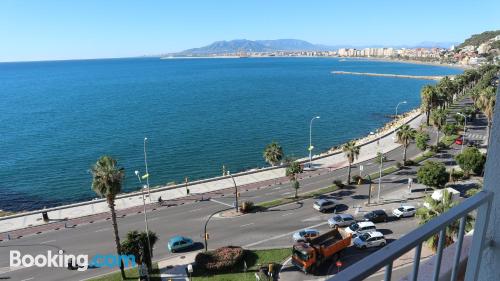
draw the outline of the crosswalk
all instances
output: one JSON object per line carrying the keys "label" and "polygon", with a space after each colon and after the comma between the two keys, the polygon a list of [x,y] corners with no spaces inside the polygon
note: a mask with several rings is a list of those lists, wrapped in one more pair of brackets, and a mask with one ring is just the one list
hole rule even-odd
{"label": "crosswalk", "polygon": [[487,138],[485,137],[487,136],[478,134],[470,133],[466,133],[465,135],[466,139],[473,140],[484,140]]}

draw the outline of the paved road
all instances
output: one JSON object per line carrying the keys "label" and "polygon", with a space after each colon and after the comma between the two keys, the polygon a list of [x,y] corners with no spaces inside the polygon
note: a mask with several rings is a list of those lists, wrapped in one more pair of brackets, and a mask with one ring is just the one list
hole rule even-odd
{"label": "paved road", "polygon": [[[97,221],[93,223],[79,225],[74,228],[69,228],[27,236],[14,240],[0,242],[0,279],[15,280],[81,280],[112,271],[108,269],[90,269],[84,272],[80,272],[57,268],[23,268],[9,271],[9,251],[14,249],[33,255],[52,250],[64,249],[66,253],[95,255],[114,252],[112,229],[109,221]],[[251,248],[284,246],[288,248],[291,244],[290,234],[305,227],[316,227],[324,230],[329,215],[316,213],[311,207],[313,200],[281,206],[262,213],[245,215],[237,218],[215,218],[210,224],[208,230],[210,234],[209,249],[229,244],[238,245]],[[179,234],[191,237],[197,241],[201,241],[202,228],[206,218],[210,213],[227,208],[227,205],[232,203],[233,199],[228,197],[230,193],[226,192],[224,197],[212,197],[213,201],[205,201],[166,208],[160,208],[149,213],[150,229],[158,234],[160,238],[154,250],[156,260],[181,255],[168,253],[165,247],[168,237]],[[257,190],[242,191],[242,199],[260,202],[291,195],[293,191],[288,183],[284,183]],[[325,172],[310,178],[306,173],[301,181],[301,192],[328,186],[337,178],[345,179],[347,172],[345,168],[331,172]],[[345,211],[350,212],[353,206],[360,205],[367,200],[367,185],[356,188],[350,188],[333,193],[330,197],[337,199],[344,207]],[[410,175],[403,173],[383,177],[382,197],[388,196],[396,190],[406,187],[406,178]],[[129,230],[144,229],[143,214],[132,214],[118,219],[121,237]],[[390,161],[383,166],[393,165],[395,161],[401,161],[403,150],[397,149],[386,154]],[[361,163],[364,167],[364,174],[378,171],[378,165],[373,159]],[[407,152],[410,157],[419,153],[412,144]],[[402,229],[393,233],[404,233],[408,224],[402,223]],[[353,174],[359,173],[357,165],[353,170]]]}

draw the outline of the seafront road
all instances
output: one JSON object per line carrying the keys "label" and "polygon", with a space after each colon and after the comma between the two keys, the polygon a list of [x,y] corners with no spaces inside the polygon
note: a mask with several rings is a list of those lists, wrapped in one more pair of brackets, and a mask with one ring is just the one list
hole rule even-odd
{"label": "seafront road", "polygon": [[[9,268],[9,250],[18,250],[24,253],[34,255],[52,250],[64,249],[66,253],[95,255],[109,253],[114,253],[114,241],[110,222],[102,216],[92,221],[80,222],[71,219],[66,228],[62,226],[59,230],[47,229],[37,234],[27,233],[20,238],[0,241],[0,279],[15,280],[82,280],[113,271],[105,268],[91,269],[84,272],[72,271],[62,268]],[[322,231],[326,229],[326,221],[332,214],[320,214],[312,208],[313,199],[276,207],[260,213],[255,213],[232,218],[214,218],[207,229],[210,234],[209,249],[230,244],[251,248],[290,247],[292,243],[291,233],[306,227],[316,227]],[[149,218],[151,230],[158,234],[159,240],[154,248],[155,260],[162,260],[185,255],[182,253],[171,254],[165,249],[168,238],[177,234],[188,236],[198,242],[202,241],[202,228],[208,214],[227,208],[227,204],[232,204],[232,189],[223,189],[204,195],[205,200],[201,201],[201,195],[164,202],[164,206],[150,206]],[[277,184],[270,182],[266,185],[240,189],[242,200],[250,200],[257,203],[292,195],[293,190],[287,180]],[[330,171],[326,168],[302,175],[300,193],[328,186],[336,179],[345,179],[347,168]],[[354,213],[355,206],[362,206],[367,200],[368,186],[363,185],[340,190],[326,196],[338,200],[344,212]],[[388,175],[382,179],[381,199],[401,199],[402,190],[406,190],[407,173]],[[121,238],[130,230],[144,229],[143,214],[136,212],[120,215],[118,221]],[[398,221],[389,227],[394,240],[405,234],[417,224],[414,219]],[[372,159],[360,159],[352,171],[353,175],[359,173],[359,164],[364,166],[364,174],[378,171],[378,164]],[[394,165],[395,161],[401,161],[402,155],[401,147],[386,153],[389,160],[384,166]],[[408,151],[410,158],[419,152],[412,143]],[[392,208],[391,204],[380,208]],[[478,127],[477,134],[482,133]]]}

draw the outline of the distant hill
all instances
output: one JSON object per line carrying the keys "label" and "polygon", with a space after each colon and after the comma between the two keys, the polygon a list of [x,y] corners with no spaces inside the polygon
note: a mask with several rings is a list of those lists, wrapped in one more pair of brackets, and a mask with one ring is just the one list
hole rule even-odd
{"label": "distant hill", "polygon": [[463,43],[458,46],[458,48],[463,48],[463,47],[471,45],[477,47],[483,43],[495,37],[500,34],[500,30],[495,30],[497,31],[487,31],[479,34],[475,34],[470,37],[471,38],[466,39]]}
{"label": "distant hill", "polygon": [[190,49],[174,54],[177,55],[206,55],[247,52],[261,52],[284,51],[311,51],[332,50],[335,48],[326,46],[313,44],[304,40],[290,39],[264,40],[257,40],[255,41],[243,39],[236,39],[238,40],[224,41],[217,41],[209,45],[203,47]]}

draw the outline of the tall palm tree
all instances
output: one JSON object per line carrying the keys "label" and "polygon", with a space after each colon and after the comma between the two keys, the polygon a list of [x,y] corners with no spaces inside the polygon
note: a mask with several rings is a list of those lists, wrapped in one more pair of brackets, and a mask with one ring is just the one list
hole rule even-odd
{"label": "tall palm tree", "polygon": [[427,125],[429,125],[430,113],[432,109],[434,109],[437,96],[437,93],[435,87],[431,85],[427,85],[422,88],[421,95],[421,102],[422,110],[425,111],[426,115],[426,121]]}
{"label": "tall palm tree", "polygon": [[[120,193],[124,176],[124,169],[117,167],[117,161],[109,156],[101,156],[91,169],[93,179],[92,182],[92,190],[98,195],[105,198],[107,202],[111,215],[117,255],[121,256],[120,240],[118,230],[115,207],[115,201],[116,195]],[[122,260],[120,267],[122,278],[125,278],[124,266]]]}
{"label": "tall palm tree", "polygon": [[484,113],[487,119],[488,124],[487,127],[487,144],[489,144],[491,128],[492,126],[492,122],[494,111],[496,100],[495,89],[492,87],[488,87],[481,91],[481,94],[478,101],[480,110]]}
{"label": "tall palm tree", "polygon": [[356,146],[356,142],[354,141],[350,141],[342,147],[342,152],[343,150],[344,154],[347,159],[349,164],[348,169],[347,182],[348,186],[351,182],[350,183],[351,177],[351,167],[353,162],[358,158],[360,151],[360,150],[359,146]]}
{"label": "tall palm tree", "polygon": [[[428,222],[444,213],[458,204],[458,201],[453,201],[452,196],[446,189],[442,189],[442,196],[441,200],[434,200],[431,196],[427,196],[425,200],[424,207],[417,210],[416,217],[420,219],[419,224],[422,225]],[[445,234],[445,247],[451,245],[457,237],[459,230],[459,221],[457,220],[449,225],[446,229]],[[437,250],[439,235],[435,234],[426,241],[434,252]],[[474,219],[469,213],[466,218],[466,223],[465,228],[466,232],[467,232],[473,229]]]}
{"label": "tall palm tree", "polygon": [[446,121],[447,113],[446,115],[446,110],[442,108],[438,109],[436,109],[432,111],[431,116],[432,124],[436,129],[437,130],[436,147],[439,143],[439,135],[442,128],[445,125]]}
{"label": "tall palm tree", "polygon": [[453,97],[456,91],[455,86],[455,85],[452,81],[448,76],[445,76],[444,78],[440,80],[437,86],[439,94],[442,107],[446,108],[453,100]]}
{"label": "tall palm tree", "polygon": [[404,148],[403,153],[403,166],[406,163],[407,149],[411,141],[415,139],[416,130],[407,125],[408,124],[401,126],[399,130],[396,132],[397,142],[401,144],[402,144],[403,148]]}
{"label": "tall palm tree", "polygon": [[282,147],[276,142],[273,141],[273,142],[267,145],[264,150],[263,154],[264,160],[273,166],[274,166],[280,162],[283,158],[284,155]]}
{"label": "tall palm tree", "polygon": [[[145,264],[151,274],[152,266],[151,258],[153,254],[150,250],[154,249],[154,245],[158,240],[158,236],[153,232],[149,231],[149,240],[148,239],[148,235],[145,231],[141,232],[135,231],[129,231],[125,240],[121,243],[121,247],[123,254],[128,255],[133,255],[135,258],[138,265]],[[150,244],[148,246],[148,240]]]}
{"label": "tall palm tree", "polygon": [[297,175],[303,172],[303,168],[298,161],[294,161],[289,164],[289,165],[286,170],[286,175],[290,180],[295,191],[295,198],[298,198],[298,190],[300,187],[300,185],[297,178]]}

